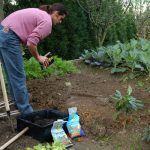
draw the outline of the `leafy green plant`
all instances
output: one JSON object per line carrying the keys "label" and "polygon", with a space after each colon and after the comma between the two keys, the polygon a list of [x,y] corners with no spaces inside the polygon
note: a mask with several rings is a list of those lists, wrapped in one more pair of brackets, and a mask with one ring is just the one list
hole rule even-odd
{"label": "leafy green plant", "polygon": [[76,66],[70,61],[66,61],[61,59],[56,56],[54,58],[54,63],[51,65],[46,69],[42,69],[40,65],[33,57],[28,60],[25,60],[25,68],[27,79],[40,78],[42,78],[48,76],[52,74],[59,75],[64,75],[68,73],[74,73],[78,72],[78,70]]}
{"label": "leafy green plant", "polygon": [[112,68],[111,71],[112,74],[122,72],[122,73],[126,71],[128,69],[126,68],[120,67],[122,68]]}
{"label": "leafy green plant", "polygon": [[148,142],[150,142],[150,125],[148,125],[148,126],[145,130],[144,137],[141,139]]}
{"label": "leafy green plant", "polygon": [[143,102],[139,100],[138,100],[132,96],[131,97],[132,91],[132,90],[131,86],[128,86],[127,93],[126,95],[122,96],[121,92],[117,90],[116,91],[112,98],[113,98],[113,99],[115,103],[115,108],[117,112],[125,112],[126,114],[131,111],[134,110],[142,109],[144,106]]}
{"label": "leafy green plant", "polygon": [[141,72],[144,73],[148,74],[150,77],[150,59],[149,61],[150,55],[150,41],[149,41],[145,39],[141,39],[135,40],[136,39],[131,39],[129,43],[125,43],[123,44],[119,41],[114,45],[103,47],[98,48],[91,50],[86,50],[84,55],[83,53],[82,55],[82,59],[87,63],[97,65],[109,66],[113,66],[111,73],[122,72],[126,72],[124,71],[130,70],[135,73],[137,74],[137,73],[141,74]]}
{"label": "leafy green plant", "polygon": [[144,81],[138,81],[137,84],[139,87],[143,87],[145,85]]}
{"label": "leafy green plant", "polygon": [[78,71],[77,67],[72,63],[74,62],[68,61],[62,60],[62,59],[55,56],[54,59],[54,64],[46,70],[49,72],[49,69],[52,74],[60,75],[64,75],[68,73],[74,73],[78,72]]}
{"label": "leafy green plant", "polygon": [[39,64],[35,59],[36,58],[31,57],[29,60],[25,60],[24,62],[25,66],[25,70],[27,78],[27,79],[36,78],[41,78],[42,77],[42,73],[41,68]]}
{"label": "leafy green plant", "polygon": [[122,52],[118,44],[115,44],[117,45],[109,46],[107,47],[106,51],[109,56],[111,59],[114,67],[116,68],[118,64],[122,61],[121,52]]}
{"label": "leafy green plant", "polygon": [[90,60],[92,57],[92,55],[90,51],[88,50],[84,50],[84,53],[82,53],[80,58],[86,60]]}
{"label": "leafy green plant", "polygon": [[99,48],[87,50],[84,50],[84,53],[82,53],[80,59],[84,60],[85,62],[85,63],[93,65],[98,65],[98,66],[102,65],[105,66],[103,65],[107,66],[105,65],[106,63],[108,67],[112,62],[111,61],[111,60],[106,52],[105,47],[101,47]]}
{"label": "leafy green plant", "polygon": [[136,73],[131,72],[127,74],[125,74],[122,78],[123,83],[124,82],[135,79],[136,78],[140,76],[142,73],[141,74],[139,73],[138,73],[134,72]]}
{"label": "leafy green plant", "polygon": [[130,150],[142,150],[142,147],[140,146],[134,146],[134,145],[130,147]]}
{"label": "leafy green plant", "polygon": [[48,144],[48,143],[45,145],[39,144],[35,146],[32,148],[29,147],[25,149],[28,150],[66,150],[65,146],[61,143],[59,141],[55,141],[51,144],[53,145]]}

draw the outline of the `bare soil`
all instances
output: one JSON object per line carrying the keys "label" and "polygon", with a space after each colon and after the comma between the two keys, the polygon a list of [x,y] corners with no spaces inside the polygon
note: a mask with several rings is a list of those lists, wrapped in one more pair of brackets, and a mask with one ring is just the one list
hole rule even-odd
{"label": "bare soil", "polygon": [[[28,81],[27,82],[28,89],[31,97],[30,102],[32,103],[34,110],[47,109],[55,109],[59,110],[63,112],[68,112],[68,108],[74,106],[78,108],[78,113],[81,119],[81,124],[86,133],[86,137],[77,139],[73,141],[75,144],[72,149],[79,150],[131,150],[150,150],[150,144],[145,142],[141,140],[143,136],[145,129],[150,121],[150,93],[149,91],[150,81],[147,77],[142,77],[127,81],[128,82],[123,82],[123,77],[127,76],[127,74],[117,74],[113,75],[110,73],[110,69],[106,69],[97,67],[93,67],[86,65],[81,62],[76,63],[81,73],[73,74],[69,74],[62,77],[58,76],[51,76],[44,79],[36,79]],[[114,94],[115,90],[119,90],[123,94],[125,94],[127,90],[129,83],[133,89],[133,96],[140,100],[144,102],[145,106],[143,110],[138,111],[131,113],[126,124],[126,128],[124,129],[124,124],[126,119],[122,116],[119,120],[115,120],[114,117],[115,109],[111,97]],[[21,137],[7,148],[7,150],[25,150],[26,147],[31,147],[39,143],[38,141],[28,136],[24,135]],[[0,118],[0,145],[2,145],[6,142],[11,138],[17,134],[13,132],[12,134],[9,122],[7,118]],[[138,86],[138,81],[144,81],[144,87]],[[16,125],[16,120],[17,119],[13,118],[14,126]],[[0,93],[1,100],[3,99]]]}

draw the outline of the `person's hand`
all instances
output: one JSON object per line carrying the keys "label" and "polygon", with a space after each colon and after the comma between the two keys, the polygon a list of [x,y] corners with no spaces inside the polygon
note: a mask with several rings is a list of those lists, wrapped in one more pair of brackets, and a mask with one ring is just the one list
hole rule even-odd
{"label": "person's hand", "polygon": [[47,57],[45,56],[41,56],[41,54],[38,58],[38,61],[42,64],[44,68],[47,68],[49,66],[49,62]]}

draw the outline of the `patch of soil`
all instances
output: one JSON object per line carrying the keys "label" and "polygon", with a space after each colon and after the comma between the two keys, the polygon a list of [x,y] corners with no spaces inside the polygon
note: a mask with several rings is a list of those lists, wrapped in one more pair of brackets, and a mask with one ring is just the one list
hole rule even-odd
{"label": "patch of soil", "polygon": [[54,119],[50,119],[42,118],[40,119],[35,119],[31,122],[34,123],[36,125],[38,125],[42,127],[42,126],[46,126],[53,123],[55,120]]}
{"label": "patch of soil", "polygon": [[[31,97],[30,102],[32,103],[34,110],[45,109],[57,109],[63,112],[68,112],[68,108],[76,106],[81,120],[81,124],[86,133],[87,137],[80,142],[75,141],[76,145],[72,147],[77,150],[86,149],[97,150],[101,149],[106,150],[113,150],[117,149],[126,150],[142,148],[142,150],[150,150],[150,144],[146,143],[141,140],[143,135],[144,130],[150,122],[150,114],[148,110],[150,109],[150,100],[149,102],[150,95],[149,90],[150,81],[143,77],[126,82],[122,82],[123,74],[116,74],[114,75],[110,74],[110,69],[106,69],[88,66],[80,62],[76,63],[81,72],[78,74],[69,74],[62,77],[55,76],[51,76],[47,78],[43,79],[37,79],[31,80],[27,82],[29,92]],[[119,90],[123,94],[125,94],[127,90],[129,83],[133,89],[133,96],[138,99],[143,101],[145,105],[145,109],[135,112],[131,113],[124,131],[123,126],[125,118],[123,116],[117,121],[113,119],[115,111],[113,103],[111,97],[114,94],[115,90]],[[39,142],[27,136],[24,136],[7,148],[7,149],[16,150],[16,146],[20,150],[24,149],[28,146],[32,147],[32,146],[37,144]],[[8,121],[4,119],[5,120],[0,120],[0,128],[1,126],[0,135],[0,145],[4,144],[8,140],[16,134],[10,132]],[[140,80],[144,81],[145,85],[142,87],[137,86],[137,81]]]}

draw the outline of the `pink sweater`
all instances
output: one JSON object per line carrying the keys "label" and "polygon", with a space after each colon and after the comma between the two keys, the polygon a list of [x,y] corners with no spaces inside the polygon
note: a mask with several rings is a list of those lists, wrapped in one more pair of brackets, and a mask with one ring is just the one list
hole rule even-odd
{"label": "pink sweater", "polygon": [[23,43],[28,45],[31,43],[35,44],[36,45],[38,44],[40,40],[41,40],[50,34],[52,30],[52,21],[51,17],[48,13],[37,8],[29,8],[25,9],[19,10],[13,13],[8,16],[1,22],[2,26],[10,28],[11,30],[15,32],[22,41]]}

